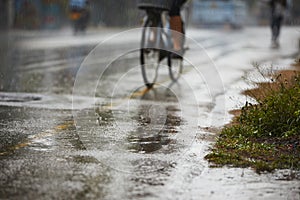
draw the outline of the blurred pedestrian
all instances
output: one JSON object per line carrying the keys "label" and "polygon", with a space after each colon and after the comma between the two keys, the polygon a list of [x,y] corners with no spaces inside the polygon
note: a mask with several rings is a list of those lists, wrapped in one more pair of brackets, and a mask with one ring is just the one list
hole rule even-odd
{"label": "blurred pedestrian", "polygon": [[274,48],[279,48],[279,38],[281,27],[282,22],[284,18],[284,16],[287,6],[287,0],[270,0],[269,4],[271,9],[271,23],[270,21],[272,36],[271,47]]}

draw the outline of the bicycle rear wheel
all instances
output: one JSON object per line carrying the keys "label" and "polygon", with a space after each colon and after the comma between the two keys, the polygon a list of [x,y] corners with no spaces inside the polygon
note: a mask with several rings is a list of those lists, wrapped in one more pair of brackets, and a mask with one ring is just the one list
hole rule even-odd
{"label": "bicycle rear wheel", "polygon": [[[183,55],[181,55],[178,57],[174,58],[171,52],[168,57],[169,75],[172,81],[176,82],[181,75],[183,70]],[[181,48],[183,51],[184,54],[185,35],[184,23],[182,21],[182,27],[181,44]]]}
{"label": "bicycle rear wheel", "polygon": [[156,23],[148,18],[145,23],[143,27],[142,37],[141,44],[140,57],[141,69],[144,82],[147,87],[150,88],[155,84],[157,78],[159,66],[160,64],[160,57],[161,49],[160,51],[161,39],[161,22],[156,22]]}

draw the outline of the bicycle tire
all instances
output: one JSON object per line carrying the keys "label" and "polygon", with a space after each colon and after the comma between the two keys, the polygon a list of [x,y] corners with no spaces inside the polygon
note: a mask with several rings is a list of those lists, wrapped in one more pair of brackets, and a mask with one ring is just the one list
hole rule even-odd
{"label": "bicycle tire", "polygon": [[172,81],[177,81],[180,77],[182,73],[183,69],[183,59],[173,58],[169,54],[168,59],[169,75]]}
{"label": "bicycle tire", "polygon": [[[170,77],[172,81],[176,82],[179,78],[181,75],[183,71],[183,58],[172,58],[172,54],[169,54],[168,58],[169,74]],[[181,48],[184,49],[185,39],[185,33],[184,24],[182,21],[182,32],[183,36],[182,41]]]}
{"label": "bicycle tire", "polygon": [[[141,43],[140,56],[140,60],[142,75],[145,85],[149,88],[153,87],[156,81],[158,74],[158,70],[160,63],[160,55],[161,49],[160,51],[161,35],[161,29],[162,25],[160,21],[158,21],[156,25],[152,20],[148,18],[145,22],[143,26],[143,29]],[[154,38],[151,39],[151,34],[155,34]]]}

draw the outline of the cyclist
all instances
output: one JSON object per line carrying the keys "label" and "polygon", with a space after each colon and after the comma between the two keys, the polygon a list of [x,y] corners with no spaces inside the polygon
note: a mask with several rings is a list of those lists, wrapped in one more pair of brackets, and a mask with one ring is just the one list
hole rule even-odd
{"label": "cyclist", "polygon": [[272,38],[272,42],[271,47],[274,48],[278,48],[279,46],[279,44],[278,39],[280,34],[281,24],[283,20],[285,10],[287,7],[287,1],[285,0],[271,0],[269,3],[271,10],[271,24]]}
{"label": "cyclist", "polygon": [[173,31],[172,32],[173,46],[173,50],[174,52],[173,57],[176,57],[181,58],[183,54],[183,39],[182,34],[184,34],[184,27],[182,19],[180,13],[181,8],[187,0],[173,0],[171,8],[169,13],[170,17],[170,27]]}
{"label": "cyclist", "polygon": [[84,31],[86,28],[89,21],[90,16],[89,5],[89,1],[87,0],[69,0],[69,5],[70,17],[73,23],[74,27],[74,33],[76,33],[78,31]]}

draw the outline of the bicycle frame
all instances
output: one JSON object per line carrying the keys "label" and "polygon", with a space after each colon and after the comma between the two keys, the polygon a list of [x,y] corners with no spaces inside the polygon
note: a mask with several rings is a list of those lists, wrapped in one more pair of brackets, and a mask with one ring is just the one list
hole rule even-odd
{"label": "bicycle frame", "polygon": [[[169,74],[172,81],[177,81],[182,71],[182,58],[172,58],[173,52],[173,41],[172,32],[170,28],[169,13],[166,11],[150,8],[146,10],[147,14],[144,19],[141,44],[140,58],[142,73],[143,78],[146,86],[150,88],[155,84],[158,74],[158,70],[161,64],[160,63],[163,59],[167,58],[167,64],[169,68]],[[179,64],[173,64],[177,62]]]}
{"label": "bicycle frame", "polygon": [[[154,48],[159,49],[162,51],[169,51],[171,50],[173,45],[171,37],[172,39],[170,28],[168,12],[155,9],[149,9],[145,12],[147,13],[145,17],[144,18],[144,23],[143,28],[148,21],[152,22],[151,26],[153,29],[155,37],[160,37],[162,36],[161,40],[156,40],[163,42],[159,44],[155,44]],[[141,48],[153,48],[153,46],[141,46]]]}

